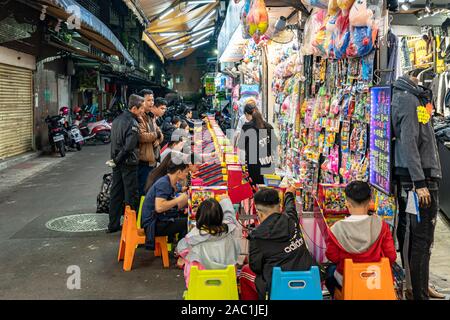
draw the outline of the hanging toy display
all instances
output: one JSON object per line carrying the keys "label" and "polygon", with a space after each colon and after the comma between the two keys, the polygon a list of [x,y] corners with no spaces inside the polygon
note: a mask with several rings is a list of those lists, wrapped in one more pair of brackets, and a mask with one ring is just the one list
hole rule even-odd
{"label": "hanging toy display", "polygon": [[241,17],[242,29],[242,33],[243,39],[250,39],[251,37],[251,35],[249,33],[249,26],[247,22],[247,18],[249,14],[251,7],[251,0],[243,0],[245,1],[245,3],[242,9]]}
{"label": "hanging toy display", "polygon": [[249,33],[257,44],[259,43],[261,36],[264,35],[268,28],[269,22],[269,18],[267,8],[265,4],[264,0],[254,0],[251,8],[246,19],[249,29]]}
{"label": "hanging toy display", "polygon": [[328,13],[327,11],[328,16],[332,16],[337,14],[339,10],[338,1],[339,0],[329,0],[328,7]]}
{"label": "hanging toy display", "polygon": [[337,5],[342,11],[345,15],[347,15],[350,9],[353,5],[355,1],[356,0],[337,0]]}
{"label": "hanging toy display", "polygon": [[301,0],[302,3],[306,6],[314,7],[317,8],[326,9],[328,8],[328,4],[329,0]]}
{"label": "hanging toy display", "polygon": [[312,44],[315,42],[315,37],[316,35],[322,27],[325,19],[327,15],[327,9],[320,9],[314,8],[309,19],[307,21],[305,25],[304,40],[302,45],[301,52],[305,55],[312,55],[315,49]]}

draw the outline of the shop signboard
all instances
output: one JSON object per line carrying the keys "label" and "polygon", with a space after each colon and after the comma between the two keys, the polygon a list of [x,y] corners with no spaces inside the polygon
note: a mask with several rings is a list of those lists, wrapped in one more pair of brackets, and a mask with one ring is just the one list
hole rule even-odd
{"label": "shop signboard", "polygon": [[207,96],[211,96],[215,94],[215,78],[213,77],[206,77],[205,80],[205,92]]}
{"label": "shop signboard", "polygon": [[370,184],[381,191],[387,194],[391,194],[391,109],[391,86],[379,86],[371,88],[371,112],[370,135]]}

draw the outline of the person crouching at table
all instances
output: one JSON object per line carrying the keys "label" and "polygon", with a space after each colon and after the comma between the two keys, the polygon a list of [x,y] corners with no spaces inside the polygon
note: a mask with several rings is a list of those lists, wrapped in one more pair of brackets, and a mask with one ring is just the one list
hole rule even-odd
{"label": "person crouching at table", "polygon": [[155,250],[155,236],[168,236],[168,240],[173,243],[175,235],[179,233],[179,238],[185,237],[187,230],[187,217],[183,212],[188,202],[188,195],[182,191],[181,182],[186,180],[189,170],[189,165],[179,159],[172,158],[167,168],[167,174],[158,179],[151,187],[147,193],[144,201],[142,215],[142,225],[145,230],[146,236],[146,248],[149,250]]}

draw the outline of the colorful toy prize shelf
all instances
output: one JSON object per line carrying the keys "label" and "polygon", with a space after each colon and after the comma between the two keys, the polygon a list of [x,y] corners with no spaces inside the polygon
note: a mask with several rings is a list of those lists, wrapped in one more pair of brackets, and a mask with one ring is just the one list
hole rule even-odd
{"label": "colorful toy prize shelf", "polygon": [[[345,184],[319,184],[319,188],[318,197],[314,199],[314,207],[313,212],[307,212],[303,211],[300,217],[302,227],[307,245],[313,256],[319,263],[323,263],[327,261],[325,256],[326,244],[326,239],[330,231],[330,227],[338,221],[345,218],[348,214],[348,210],[345,204]],[[394,197],[386,196],[383,192],[379,192],[377,189],[373,189],[371,205],[369,210],[374,214],[381,216],[385,221],[391,225],[394,223],[394,214],[396,210]]]}
{"label": "colorful toy prize shelf", "polygon": [[212,158],[206,163],[200,165],[199,171],[192,176],[192,186],[189,191],[188,213],[189,215],[189,228],[193,227],[195,223],[195,217],[197,209],[201,202],[209,198],[216,197],[221,194],[228,193],[233,203],[238,203],[244,199],[250,198],[253,194],[250,186],[246,180],[243,174],[242,166],[238,163],[238,157],[230,141],[224,134],[212,115],[206,119],[206,124],[201,131],[194,132],[194,141],[200,141],[194,145],[194,151],[197,155],[215,152],[216,156]]}

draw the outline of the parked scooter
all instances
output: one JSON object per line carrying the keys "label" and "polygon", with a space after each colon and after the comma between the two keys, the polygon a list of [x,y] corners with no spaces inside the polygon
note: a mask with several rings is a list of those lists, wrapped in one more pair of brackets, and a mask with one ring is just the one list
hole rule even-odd
{"label": "parked scooter", "polygon": [[99,141],[105,144],[110,143],[111,139],[111,124],[106,121],[107,120],[103,120],[96,122],[91,122],[81,121],[77,119],[74,123],[77,125],[85,142],[92,141]]}
{"label": "parked scooter", "polygon": [[65,143],[65,135],[64,120],[65,120],[63,116],[58,115],[53,117],[48,116],[45,120],[48,126],[49,141],[51,145],[54,152],[58,151],[60,153],[61,157],[65,157],[66,148]]}
{"label": "parked scooter", "polygon": [[68,145],[72,148],[76,148],[80,152],[84,143],[84,139],[79,128],[75,125],[71,125],[73,126],[68,127],[67,131],[68,135]]}

